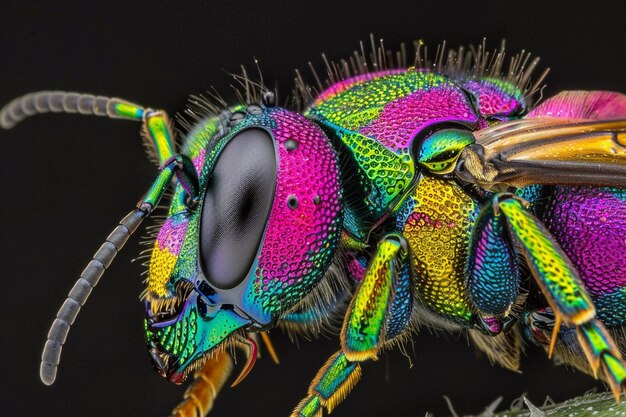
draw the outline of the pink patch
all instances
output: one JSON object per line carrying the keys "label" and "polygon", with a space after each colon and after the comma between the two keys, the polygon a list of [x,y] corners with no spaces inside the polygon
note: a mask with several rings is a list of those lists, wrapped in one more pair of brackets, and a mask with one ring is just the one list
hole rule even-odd
{"label": "pink patch", "polygon": [[626,113],[626,95],[614,92],[600,91],[564,91],[546,100],[529,113],[527,117],[546,117],[601,120],[599,119],[616,119],[623,118]]}
{"label": "pink patch", "polygon": [[175,217],[170,217],[165,222],[159,232],[157,239],[159,249],[166,250],[170,253],[175,255],[179,255],[184,239],[188,224],[188,220],[177,221]]}
{"label": "pink patch", "polygon": [[205,149],[201,149],[198,154],[198,155],[194,157],[192,161],[195,169],[199,177],[201,174],[201,172],[205,162],[206,158],[206,151]]}
{"label": "pink patch", "polygon": [[[328,237],[338,233],[337,219],[340,211],[340,191],[335,154],[323,132],[316,126],[299,114],[286,111],[282,111],[271,114],[276,123],[276,128],[273,132],[278,145],[278,165],[276,193],[266,230],[265,241],[259,264],[263,272],[263,285],[278,280],[285,284],[299,282],[317,268],[320,257],[329,241]],[[293,140],[298,144],[296,150],[287,150],[284,145],[287,140]],[[291,209],[287,202],[292,197],[297,198],[297,207]]]}
{"label": "pink patch", "polygon": [[355,280],[360,282],[363,278],[366,270],[356,258],[352,258],[348,261],[347,266],[347,270],[348,272]]}
{"label": "pink patch", "polygon": [[434,87],[426,90],[418,90],[405,97],[392,101],[385,106],[378,118],[360,130],[361,134],[377,139],[383,145],[395,151],[408,148],[417,134],[426,127],[433,124],[443,122],[461,122],[475,125],[478,121],[478,117],[467,98],[460,89],[447,87]]}
{"label": "pink patch", "polygon": [[521,112],[523,108],[523,103],[506,93],[499,87],[488,81],[482,80],[472,80],[463,85],[464,87],[471,91],[477,96],[480,115],[487,116],[496,116],[494,115],[509,116]]}
{"label": "pink patch", "polygon": [[[413,212],[408,218],[406,222],[405,228],[412,229],[416,227],[437,227],[435,222],[431,219],[429,215],[424,213],[418,212]],[[441,227],[441,225],[438,226]]]}

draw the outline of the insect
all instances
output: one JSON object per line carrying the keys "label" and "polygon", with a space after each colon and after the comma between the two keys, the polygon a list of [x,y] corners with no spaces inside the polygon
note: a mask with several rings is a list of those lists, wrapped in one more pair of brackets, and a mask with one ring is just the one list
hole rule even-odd
{"label": "insect", "polygon": [[626,319],[626,98],[619,93],[568,91],[535,104],[547,71],[530,81],[539,61],[524,53],[511,58],[505,71],[504,46],[490,54],[485,47],[445,51],[443,46],[432,63],[418,41],[413,64],[409,66],[405,47],[395,52],[373,44],[368,53],[363,46],[348,59],[327,64],[325,81],[314,71],[315,86],[308,85],[297,71],[294,109],[277,105],[276,93],[245,75],[237,78],[244,90],[232,106],[215,94],[211,100],[195,95],[178,123],[185,132],[177,143],[167,113],[114,98],[54,91],[29,94],[12,101],[0,113],[0,125],[7,130],[28,116],[51,111],[86,114],[139,121],[149,158],[159,166],[157,178],[133,210],[121,220],[89,262],[54,319],[42,355],[40,375],[44,384],[54,383],[63,345],[80,309],[118,252],[174,185],[166,218],[155,234],[145,294],[145,337],[155,370],[173,383],[183,383],[191,374],[195,378],[173,416],[206,415],[233,370],[232,349],[243,349],[248,358],[233,386],[252,370],[261,340],[275,358],[268,333],[276,327],[294,335],[338,334],[338,351],[323,364],[292,416],[319,416],[334,409],[361,379],[361,364],[410,339],[420,325],[467,332],[476,346],[502,367],[517,370],[523,343],[542,345],[550,356],[605,380],[618,400],[626,378],[626,366],[620,352],[626,345],[622,327]]}

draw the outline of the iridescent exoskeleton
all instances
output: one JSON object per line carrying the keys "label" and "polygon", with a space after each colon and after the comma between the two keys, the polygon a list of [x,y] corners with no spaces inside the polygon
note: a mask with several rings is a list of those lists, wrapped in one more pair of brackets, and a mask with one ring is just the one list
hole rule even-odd
{"label": "iridescent exoskeleton", "polygon": [[327,82],[314,73],[318,87],[308,86],[297,72],[295,95],[301,111],[276,106],[275,94],[245,77],[239,78],[246,92],[234,106],[193,96],[185,117],[177,120],[186,132],[177,145],[167,114],[117,99],[65,92],[39,92],[16,99],[1,111],[0,122],[7,129],[29,115],[50,111],[74,112],[141,121],[149,156],[160,166],[158,177],[134,210],[119,223],[81,275],[54,320],[42,355],[41,379],[52,384],[69,328],[95,285],[128,238],[153,211],[171,183],[175,183],[167,217],[155,237],[148,273],[145,326],[146,339],[155,369],[172,382],[180,383],[194,371],[195,380],[174,415],[206,414],[233,367],[229,348],[246,349],[249,359],[235,385],[253,368],[259,334],[274,357],[267,333],[274,328],[313,336],[329,330],[339,335],[340,349],[322,366],[293,416],[318,416],[339,404],[361,377],[361,363],[410,338],[421,324],[468,333],[477,346],[501,366],[517,370],[523,343],[536,343],[561,361],[606,380],[618,400],[626,379],[623,328],[626,312],[626,96],[609,92],[567,91],[535,104],[546,71],[533,83],[529,79],[538,62],[524,54],[513,57],[505,73],[503,48],[489,55],[483,50],[440,52],[434,63],[427,61],[418,42],[413,66],[408,66],[404,48],[394,54],[379,47],[327,66]]}

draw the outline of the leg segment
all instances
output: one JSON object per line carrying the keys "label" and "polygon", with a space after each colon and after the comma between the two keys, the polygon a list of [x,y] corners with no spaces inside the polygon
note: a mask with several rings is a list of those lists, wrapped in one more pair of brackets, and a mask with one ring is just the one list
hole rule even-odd
{"label": "leg segment", "polygon": [[334,409],[337,404],[344,400],[349,393],[358,382],[361,376],[361,369],[358,363],[349,361],[341,350],[331,357],[318,373],[311,384],[306,398],[302,400],[293,412],[292,417],[322,417],[322,407],[326,408],[329,414]]}
{"label": "leg segment", "polygon": [[595,316],[595,308],[578,275],[567,256],[539,220],[526,210],[519,198],[507,195],[499,195],[498,207],[506,217],[510,235],[512,239],[520,244],[532,273],[551,306],[557,315],[557,321],[563,320],[567,323],[578,325],[588,321]]}
{"label": "leg segment", "polygon": [[379,351],[391,340],[405,333],[411,316],[412,306],[411,281],[407,262],[408,252],[408,245],[402,236],[397,234],[388,234],[378,245],[376,254],[372,259],[358,287],[345,316],[341,336],[342,350],[332,356],[319,372],[309,388],[308,396],[294,410],[291,417],[321,417],[323,406],[330,413],[335,406],[344,399],[360,379],[361,373],[359,362],[370,359],[377,360]]}
{"label": "leg segment", "polygon": [[510,320],[508,316],[511,306],[516,299],[519,293],[520,272],[517,264],[514,251],[506,231],[506,220],[498,207],[499,199],[496,195],[491,204],[485,206],[479,216],[472,234],[472,238],[468,256],[468,284],[470,297],[480,312],[480,330],[491,335],[499,334]]}
{"label": "leg segment", "polygon": [[175,148],[171,126],[169,121],[164,111],[148,111],[144,112],[143,125],[144,141],[149,157],[156,163],[160,165],[170,158],[174,153]]}
{"label": "leg segment", "polygon": [[540,221],[527,211],[519,198],[511,195],[502,194],[495,197],[498,199],[497,208],[505,215],[511,239],[519,244],[535,279],[550,305],[555,317],[555,321],[548,351],[550,356],[554,348],[561,323],[575,327],[578,340],[594,374],[602,364],[606,379],[609,383],[616,397],[619,398],[621,388],[626,382],[626,367],[613,340],[601,322],[595,319],[596,310],[582,282],[567,256]]}
{"label": "leg segment", "polygon": [[[616,345],[611,335],[598,320],[593,320],[580,326],[569,327],[562,325],[558,332],[558,340],[555,347],[555,356],[562,362],[571,365],[584,372],[592,375],[597,378],[599,376],[609,384],[617,397],[621,386],[626,378],[626,373],[620,357],[619,349]],[[543,347],[548,347],[556,325],[555,315],[551,308],[537,310],[523,313],[521,321],[525,338],[530,342]],[[598,374],[599,367],[602,366],[603,372]]]}
{"label": "leg segment", "polygon": [[348,359],[355,361],[363,361],[369,359],[377,359],[378,352],[385,342],[398,335],[406,326],[410,317],[412,304],[410,289],[410,276],[406,260],[408,255],[408,245],[401,235],[389,234],[378,245],[377,252],[371,261],[350,305],[343,326],[341,334],[342,349]]}

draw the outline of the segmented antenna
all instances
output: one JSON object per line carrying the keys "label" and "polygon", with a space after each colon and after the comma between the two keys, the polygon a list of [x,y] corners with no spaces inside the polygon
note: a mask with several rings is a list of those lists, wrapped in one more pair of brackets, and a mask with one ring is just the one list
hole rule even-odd
{"label": "segmented antenna", "polygon": [[50,112],[57,113],[77,113],[85,115],[91,115],[114,118],[128,118],[127,116],[121,115],[115,110],[118,106],[123,105],[138,106],[120,99],[72,92],[56,91],[42,91],[25,95],[12,101],[3,108],[0,112],[0,128],[9,129],[13,127],[24,119],[31,116]]}
{"label": "segmented antenna", "polygon": [[165,112],[148,109],[120,99],[61,91],[30,93],[12,101],[0,111],[0,127],[8,129],[27,117],[37,114],[51,112],[79,113],[83,115],[106,116],[112,118],[142,121],[144,143],[156,162],[162,165],[157,178],[136,209],[122,219],[95,254],[73,286],[51,325],[41,357],[40,379],[49,386],[55,380],[62,350],[71,326],[96,285],[117,254],[146,217],[150,215],[161,199],[172,179],[176,177],[192,202],[197,198],[198,182],[193,164],[189,158],[181,154],[174,155],[173,136]]}
{"label": "segmented antenna", "polygon": [[95,254],[74,285],[58,312],[50,328],[42,354],[40,369],[40,378],[47,385],[51,385],[55,381],[63,344],[65,343],[70,327],[75,320],[81,308],[85,303],[105,271],[130,237],[137,229],[150,211],[140,208],[131,212],[119,222],[118,226],[113,230]]}
{"label": "segmented antenna", "polygon": [[52,384],[55,379],[63,344],[65,343],[70,327],[75,320],[80,309],[85,303],[105,271],[130,237],[137,229],[144,219],[149,216],[158,205],[169,183],[176,177],[188,194],[192,202],[197,198],[197,180],[194,167],[190,159],[182,154],[177,154],[166,160],[153,184],[134,210],[124,217],[110,234],[77,280],[59,311],[49,331],[46,343],[44,347],[40,369],[40,376],[43,382],[48,385]]}

